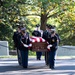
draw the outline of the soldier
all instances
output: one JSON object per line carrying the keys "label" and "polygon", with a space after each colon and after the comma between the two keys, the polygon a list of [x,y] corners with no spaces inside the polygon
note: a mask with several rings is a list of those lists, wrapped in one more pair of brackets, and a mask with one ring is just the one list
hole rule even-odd
{"label": "soldier", "polygon": [[51,30],[51,31],[55,31],[55,34],[57,38],[57,44],[58,42],[58,46],[61,40],[59,35],[56,31],[56,27],[54,25]]}
{"label": "soldier", "polygon": [[[41,37],[40,26],[41,25],[36,25],[36,31],[35,29],[32,33],[32,35],[37,37]],[[36,52],[36,56],[37,60],[41,60],[41,58],[42,52]]]}
{"label": "soldier", "polygon": [[55,31],[51,31],[51,37],[48,42],[49,42],[50,46],[49,44],[50,49],[49,54],[49,68],[54,69],[55,60],[55,56],[57,48],[57,38],[55,34]]}
{"label": "soldier", "polygon": [[21,25],[17,25],[17,31],[14,32],[13,36],[14,46],[17,50],[17,54],[18,60],[19,65],[21,65],[21,61],[19,49],[18,40],[18,36],[20,35],[21,29],[23,26]]}
{"label": "soldier", "polygon": [[50,34],[52,26],[47,24],[46,26],[46,30],[43,32],[43,36],[42,36],[47,42],[49,37],[50,39]]}
{"label": "soldier", "polygon": [[41,32],[39,31],[40,29],[40,25],[36,25],[36,27],[34,31],[33,30],[32,35],[37,37],[41,37]]}
{"label": "soldier", "polygon": [[[50,36],[51,38],[51,34],[50,34],[52,26],[47,24],[46,27],[46,29],[43,33],[42,39],[43,37],[48,43]],[[47,66],[48,64],[48,52],[45,52],[45,62]]]}
{"label": "soldier", "polygon": [[26,32],[26,28],[22,28],[21,31],[21,37],[20,35],[18,39],[19,43],[19,47],[21,55],[21,59],[23,68],[27,68],[28,66],[28,46],[30,43],[29,34],[30,33]]}

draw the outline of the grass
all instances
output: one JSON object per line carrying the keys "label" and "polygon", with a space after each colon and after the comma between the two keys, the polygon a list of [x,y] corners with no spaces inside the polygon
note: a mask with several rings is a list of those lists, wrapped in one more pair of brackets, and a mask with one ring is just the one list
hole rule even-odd
{"label": "grass", "polygon": [[[0,56],[0,58],[17,58],[17,55],[8,55],[6,56]],[[37,57],[35,55],[31,56],[33,55],[29,55],[29,57]]]}
{"label": "grass", "polygon": [[[75,58],[75,56],[56,56],[56,59],[65,59],[70,58],[68,59]],[[0,56],[0,58],[17,58],[17,55],[8,55],[6,56]],[[29,55],[29,58],[33,58],[37,56],[35,55]],[[44,58],[44,56],[41,57]]]}
{"label": "grass", "polygon": [[[17,58],[17,55],[9,55],[7,56],[0,56],[0,58]],[[31,56],[33,55],[29,55],[29,58],[35,58],[36,56],[35,55]],[[44,56],[41,57],[44,58]]]}
{"label": "grass", "polygon": [[5,56],[0,56],[0,58],[17,58],[17,56],[15,55],[9,55]]}

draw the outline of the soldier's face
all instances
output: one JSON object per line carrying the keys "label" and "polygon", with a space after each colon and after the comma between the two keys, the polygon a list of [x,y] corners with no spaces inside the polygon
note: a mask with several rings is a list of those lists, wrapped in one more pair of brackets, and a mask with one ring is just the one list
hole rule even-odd
{"label": "soldier's face", "polygon": [[55,33],[51,34],[52,37],[56,36],[55,35]]}
{"label": "soldier's face", "polygon": [[21,32],[20,28],[18,28],[18,32]]}
{"label": "soldier's face", "polygon": [[51,29],[49,29],[49,32],[51,32]]}
{"label": "soldier's face", "polygon": [[48,27],[46,27],[46,30],[48,30]]}
{"label": "soldier's face", "polygon": [[36,30],[40,30],[40,27],[36,27]]}
{"label": "soldier's face", "polygon": [[21,31],[22,34],[25,35],[25,31]]}

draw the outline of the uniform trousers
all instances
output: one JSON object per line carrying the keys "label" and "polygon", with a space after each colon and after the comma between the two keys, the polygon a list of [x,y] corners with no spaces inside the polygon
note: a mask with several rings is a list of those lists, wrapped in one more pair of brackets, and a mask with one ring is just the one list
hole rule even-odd
{"label": "uniform trousers", "polygon": [[41,60],[41,58],[42,52],[36,52],[36,54],[37,60]]}
{"label": "uniform trousers", "polygon": [[54,68],[55,61],[55,57],[56,51],[49,51],[49,66],[50,68]]}
{"label": "uniform trousers", "polygon": [[23,68],[27,68],[28,66],[28,49],[26,50],[27,49],[23,50],[20,50],[21,55],[21,59]]}
{"label": "uniform trousers", "polygon": [[19,65],[22,65],[21,56],[20,50],[18,48],[17,51],[17,56]]}
{"label": "uniform trousers", "polygon": [[47,66],[49,63],[49,52],[45,52],[45,62]]}

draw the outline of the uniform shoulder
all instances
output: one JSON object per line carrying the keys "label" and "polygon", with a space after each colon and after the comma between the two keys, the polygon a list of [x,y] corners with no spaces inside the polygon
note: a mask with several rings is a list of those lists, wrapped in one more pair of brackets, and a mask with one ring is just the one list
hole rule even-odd
{"label": "uniform shoulder", "polygon": [[29,36],[29,32],[25,32],[27,33],[25,34]]}
{"label": "uniform shoulder", "polygon": [[47,30],[46,30],[42,32],[44,33],[43,34],[47,33]]}

